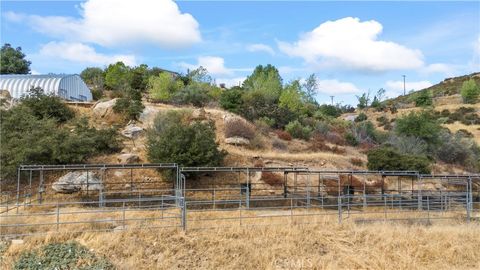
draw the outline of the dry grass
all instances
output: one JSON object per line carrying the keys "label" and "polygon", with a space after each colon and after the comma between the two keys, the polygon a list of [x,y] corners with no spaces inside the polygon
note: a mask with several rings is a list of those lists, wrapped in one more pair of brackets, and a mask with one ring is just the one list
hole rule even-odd
{"label": "dry grass", "polygon": [[[6,252],[2,263],[3,269],[10,269],[12,263],[23,252],[47,243],[75,240],[97,253],[105,256],[119,269],[307,269],[478,269],[480,265],[480,225],[474,224],[431,225],[433,226],[388,224],[378,223],[366,225],[361,225],[350,222],[338,224],[333,217],[319,217],[314,225],[300,225],[295,222],[282,221],[283,225],[277,226],[240,227],[205,230],[192,230],[185,233],[178,229],[143,230],[139,231],[129,230],[117,233],[94,233],[88,232],[79,234],[64,232],[25,238],[25,244],[10,246]],[[221,221],[215,221],[216,225],[222,225]],[[265,219],[271,222],[275,219]]]}

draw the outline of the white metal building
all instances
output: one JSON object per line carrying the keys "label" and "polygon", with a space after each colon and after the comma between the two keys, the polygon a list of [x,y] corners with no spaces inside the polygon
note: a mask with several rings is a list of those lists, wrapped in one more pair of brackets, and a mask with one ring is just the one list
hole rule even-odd
{"label": "white metal building", "polygon": [[92,95],[90,90],[79,75],[56,74],[40,75],[28,75],[0,75],[0,90],[7,90],[13,98],[18,98],[28,94],[28,91],[32,88],[39,87],[43,89],[46,94],[53,94],[62,98],[63,99],[73,101],[92,101]]}

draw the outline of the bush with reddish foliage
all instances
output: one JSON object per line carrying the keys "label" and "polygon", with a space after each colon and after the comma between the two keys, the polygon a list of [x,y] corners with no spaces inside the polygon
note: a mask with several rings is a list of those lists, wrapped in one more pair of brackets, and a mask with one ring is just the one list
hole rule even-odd
{"label": "bush with reddish foliage", "polygon": [[226,120],[225,127],[225,137],[227,138],[236,137],[240,137],[245,138],[250,140],[254,138],[255,134],[255,130],[254,126],[243,119],[239,118],[234,118],[227,121]]}
{"label": "bush with reddish foliage", "polygon": [[275,132],[279,139],[286,140],[286,141],[290,141],[292,140],[292,136],[287,132],[282,130],[276,130]]}
{"label": "bush with reddish foliage", "polygon": [[336,132],[328,132],[325,136],[325,140],[333,144],[340,145],[345,145],[346,143],[346,142],[343,136]]}
{"label": "bush with reddish foliage", "polygon": [[326,151],[335,153],[336,154],[345,154],[346,152],[345,148],[341,148],[336,145],[332,147],[328,146],[325,142],[325,138],[321,135],[317,133],[313,137],[310,141],[311,141],[311,146],[312,150],[317,151],[326,152]]}

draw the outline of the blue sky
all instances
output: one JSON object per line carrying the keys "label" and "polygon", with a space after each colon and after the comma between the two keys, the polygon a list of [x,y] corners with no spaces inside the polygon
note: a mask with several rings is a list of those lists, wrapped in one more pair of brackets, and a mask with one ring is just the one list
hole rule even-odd
{"label": "blue sky", "polygon": [[201,65],[207,68],[218,83],[238,84],[259,64],[273,64],[279,69],[285,82],[315,73],[319,80],[317,100],[327,102],[333,94],[336,102],[355,103],[355,95],[369,90],[373,92],[384,87],[390,97],[403,93],[402,74],[407,75],[407,89],[421,89],[449,77],[480,71],[480,2],[290,2],[282,1],[244,2],[210,1],[181,2],[145,0],[90,0],[86,1],[1,1],[1,42],[21,47],[32,62],[32,73],[77,73],[89,66],[105,66],[120,59],[133,66],[143,63],[181,72]]}

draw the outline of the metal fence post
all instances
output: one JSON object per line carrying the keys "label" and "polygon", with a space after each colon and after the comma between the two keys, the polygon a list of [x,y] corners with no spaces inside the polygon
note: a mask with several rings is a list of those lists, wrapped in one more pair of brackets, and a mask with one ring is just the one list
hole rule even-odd
{"label": "metal fence post", "polygon": [[246,208],[249,209],[250,203],[250,179],[249,168],[247,168],[247,183],[246,190],[247,188],[246,193]]}
{"label": "metal fence post", "polygon": [[419,179],[418,185],[419,183],[417,198],[418,196],[418,210],[423,210],[422,201],[423,201],[422,194],[423,185],[423,181],[422,177],[417,175],[417,179]]}
{"label": "metal fence post", "polygon": [[340,195],[338,197],[338,223],[341,224],[342,222],[342,199]]}
{"label": "metal fence post", "polygon": [[387,201],[386,197],[387,198],[385,194],[381,195],[383,196],[384,202],[384,222],[386,222],[387,218]]}
{"label": "metal fence post", "polygon": [[57,201],[56,214],[56,229],[58,232],[59,228],[59,221],[60,215],[59,204]]}
{"label": "metal fence post", "polygon": [[18,215],[19,206],[20,196],[20,174],[21,172],[19,167],[17,170],[17,188],[16,205],[16,209]]}
{"label": "metal fence post", "polygon": [[122,213],[122,218],[123,230],[127,229],[126,228],[126,215],[125,202],[123,202]]}
{"label": "metal fence post", "polygon": [[181,203],[181,222],[182,230],[186,232],[187,226],[187,203],[184,197],[180,199]]}
{"label": "metal fence post", "polygon": [[467,218],[467,222],[470,222],[471,218],[472,202],[472,195],[473,197],[472,190],[472,182],[471,177],[468,177],[467,187],[466,202]]}
{"label": "metal fence post", "polygon": [[427,196],[427,219],[430,224],[430,209],[429,200],[429,196]]}

